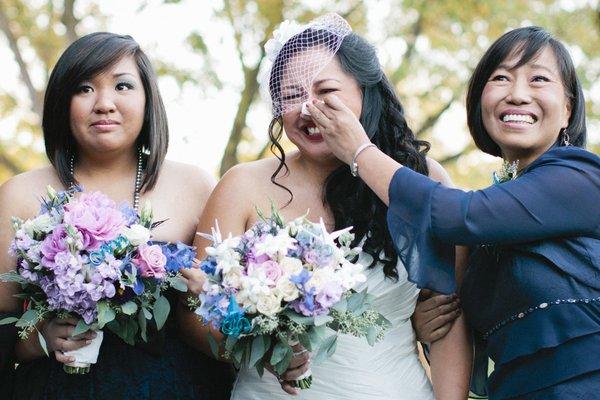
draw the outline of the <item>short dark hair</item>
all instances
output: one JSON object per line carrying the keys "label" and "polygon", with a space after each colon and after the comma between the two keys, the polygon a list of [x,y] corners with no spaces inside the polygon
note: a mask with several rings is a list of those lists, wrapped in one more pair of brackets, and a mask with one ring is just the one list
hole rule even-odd
{"label": "short dark hair", "polygon": [[45,92],[42,123],[46,153],[48,158],[56,170],[60,180],[66,186],[71,185],[70,158],[75,152],[76,144],[70,128],[70,106],[71,100],[81,82],[90,79],[109,68],[126,56],[133,56],[143,85],[146,99],[143,125],[136,142],[138,147],[144,147],[148,154],[145,159],[142,186],[144,191],[151,189],[155,184],[168,147],[168,125],[166,111],[158,88],[156,74],[147,56],[140,48],[139,44],[130,35],[121,35],[105,32],[96,32],[82,37],[71,44],[60,57],[52,72]]}
{"label": "short dark hair", "polygon": [[[470,80],[467,95],[467,120],[469,129],[475,143],[480,150],[495,156],[501,156],[501,151],[499,147],[492,139],[484,127],[481,108],[481,95],[490,76],[507,57],[514,54],[520,54],[520,59],[514,67],[519,67],[525,64],[549,46],[554,51],[566,96],[570,101],[571,113],[566,130],[569,136],[570,144],[579,147],[584,147],[586,142],[585,100],[579,79],[569,53],[563,44],[542,28],[535,26],[513,29],[496,40],[486,52],[478,64]],[[560,137],[557,144],[562,145]]]}

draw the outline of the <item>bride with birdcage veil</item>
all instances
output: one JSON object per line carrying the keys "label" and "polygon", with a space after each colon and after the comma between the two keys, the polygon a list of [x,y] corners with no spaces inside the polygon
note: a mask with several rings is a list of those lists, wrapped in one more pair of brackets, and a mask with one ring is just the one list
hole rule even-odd
{"label": "bride with birdcage veil", "polygon": [[[470,354],[463,321],[459,319],[452,329],[459,332],[448,336],[432,347],[432,366],[446,372],[435,376],[432,385],[419,359],[411,318],[420,290],[407,280],[407,274],[395,251],[387,230],[385,205],[345,166],[331,153],[307,110],[308,102],[319,101],[334,95],[361,120],[373,143],[392,157],[409,163],[412,168],[445,183],[446,174],[424,156],[429,144],[416,139],[406,124],[401,106],[381,68],[373,47],[351,30],[347,22],[337,14],[328,14],[305,25],[285,21],[265,46],[270,65],[262,73],[263,93],[268,93],[273,107],[273,119],[269,129],[269,135],[276,157],[239,165],[231,169],[219,183],[210,198],[197,230],[208,231],[216,219],[222,231],[236,235],[245,232],[257,219],[255,208],[269,209],[272,201],[286,221],[307,213],[307,218],[318,221],[321,217],[329,230],[353,226],[357,244],[363,248],[358,261],[367,267],[367,279],[358,290],[365,288],[376,298],[371,304],[393,324],[383,339],[371,347],[364,338],[340,334],[335,353],[320,364],[310,366],[314,377],[310,389],[300,390],[290,387],[291,374],[274,375],[266,372],[261,378],[254,369],[240,369],[231,399],[283,399],[296,392],[299,399],[434,399],[433,387],[451,398],[466,398],[470,365]],[[280,142],[284,132],[297,149],[286,153]],[[199,239],[194,243],[202,250],[206,243]],[[308,363],[300,366],[292,361],[298,371],[307,367]],[[309,358],[298,350],[295,356]]]}

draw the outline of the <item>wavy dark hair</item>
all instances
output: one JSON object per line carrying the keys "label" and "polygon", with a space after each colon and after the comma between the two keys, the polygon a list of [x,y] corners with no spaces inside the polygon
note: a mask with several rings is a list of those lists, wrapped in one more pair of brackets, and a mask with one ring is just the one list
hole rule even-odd
{"label": "wavy dark hair", "polygon": [[[428,174],[426,155],[430,148],[429,142],[416,139],[405,118],[404,110],[389,81],[382,70],[374,47],[357,34],[352,33],[345,37],[336,55],[344,71],[353,76],[359,84],[362,94],[362,109],[360,121],[371,141],[382,151],[400,163],[424,175]],[[352,176],[348,167],[344,164],[332,172],[326,179],[323,192],[324,202],[332,210],[336,230],[352,225],[356,236],[355,245],[366,236],[362,249],[373,257],[373,262],[369,267],[375,266],[378,261],[382,262],[385,276],[394,279],[398,278],[397,265],[397,254],[387,228],[387,207],[361,179]],[[275,181],[282,170],[289,171],[285,161],[285,154],[279,142],[283,132],[281,116],[272,120],[269,129],[272,151],[280,162],[271,179],[274,184],[288,191],[293,199],[293,193],[287,188]],[[293,53],[290,43],[302,40],[302,36],[314,37],[314,33],[304,31],[288,42],[279,54],[286,54],[286,59],[275,59],[273,70],[284,65]],[[279,90],[278,85],[271,85],[271,91]]]}
{"label": "wavy dark hair", "polygon": [[[571,113],[566,130],[569,136],[571,145],[579,147],[585,147],[587,133],[585,115],[585,101],[583,91],[572,60],[565,46],[544,29],[536,26],[530,26],[512,30],[506,33],[496,40],[486,52],[478,64],[469,82],[467,97],[467,119],[469,130],[477,147],[488,154],[501,157],[501,149],[492,139],[484,127],[481,108],[481,97],[486,84],[490,76],[507,57],[514,55],[520,55],[518,62],[510,68],[518,68],[538,56],[541,51],[548,47],[554,52],[565,93],[571,105]],[[562,146],[561,134],[559,136],[556,145]]]}
{"label": "wavy dark hair", "polygon": [[156,74],[148,58],[139,45],[131,36],[104,32],[96,32],[82,37],[71,44],[60,57],[52,72],[45,92],[42,123],[46,153],[49,160],[56,170],[60,180],[67,187],[71,184],[70,163],[70,155],[75,155],[76,143],[70,128],[70,106],[71,100],[81,82],[92,78],[105,71],[126,56],[132,56],[135,60],[144,90],[146,99],[143,125],[136,142],[137,146],[145,148],[147,154],[144,165],[144,175],[141,188],[146,191],[152,188],[155,184],[168,147],[168,125],[166,111],[158,88]]}

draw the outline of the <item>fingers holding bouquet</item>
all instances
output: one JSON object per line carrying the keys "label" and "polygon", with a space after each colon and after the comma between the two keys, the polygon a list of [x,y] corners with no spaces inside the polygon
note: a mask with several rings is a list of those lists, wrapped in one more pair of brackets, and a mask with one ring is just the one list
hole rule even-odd
{"label": "fingers holding bouquet", "polygon": [[[276,372],[275,367],[267,361],[264,361],[264,368],[276,377],[282,388],[287,394],[296,395],[300,392],[295,382],[301,380],[310,370],[310,352],[304,348],[301,344],[297,344],[292,346],[293,354],[289,365],[286,371],[280,374]],[[271,356],[272,351],[266,354],[265,360],[269,360]]]}
{"label": "fingers holding bouquet", "polygon": [[65,364],[74,362],[75,358],[64,353],[80,349],[90,344],[97,335],[95,331],[88,331],[78,335],[73,336],[74,331],[78,321],[75,317],[60,318],[56,317],[44,323],[40,331],[46,342],[48,351],[53,351],[57,361]]}

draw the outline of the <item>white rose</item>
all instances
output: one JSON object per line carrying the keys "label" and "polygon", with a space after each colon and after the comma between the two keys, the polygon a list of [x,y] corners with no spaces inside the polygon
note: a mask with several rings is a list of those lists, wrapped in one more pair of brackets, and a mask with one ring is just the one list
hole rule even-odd
{"label": "white rose", "polygon": [[242,271],[238,268],[231,268],[228,272],[227,274],[224,274],[222,284],[224,287],[233,288],[239,288],[241,285]]}
{"label": "white rose", "polygon": [[299,259],[290,257],[284,257],[279,263],[285,274],[293,276],[298,274],[302,271],[303,267],[302,263]]}
{"label": "white rose", "polygon": [[129,227],[124,227],[122,233],[133,246],[138,246],[147,243],[150,239],[150,230],[143,226],[139,224],[134,224]]}
{"label": "white rose", "polygon": [[256,307],[255,303],[251,300],[250,292],[246,289],[241,289],[237,294],[236,299],[238,302],[246,312],[252,314],[256,313]]}
{"label": "white rose", "polygon": [[284,301],[289,302],[293,301],[299,297],[299,291],[295,284],[288,279],[283,278],[285,279],[281,279],[276,287],[276,290],[279,296],[283,298]]}
{"label": "white rose", "polygon": [[267,316],[273,316],[278,313],[281,309],[281,298],[273,294],[267,295],[259,297],[256,307],[257,311]]}
{"label": "white rose", "polygon": [[330,281],[337,281],[333,268],[329,267],[323,268],[318,268],[314,270],[312,276],[308,282],[307,281],[307,286],[315,288],[317,292],[320,291],[324,284]]}

